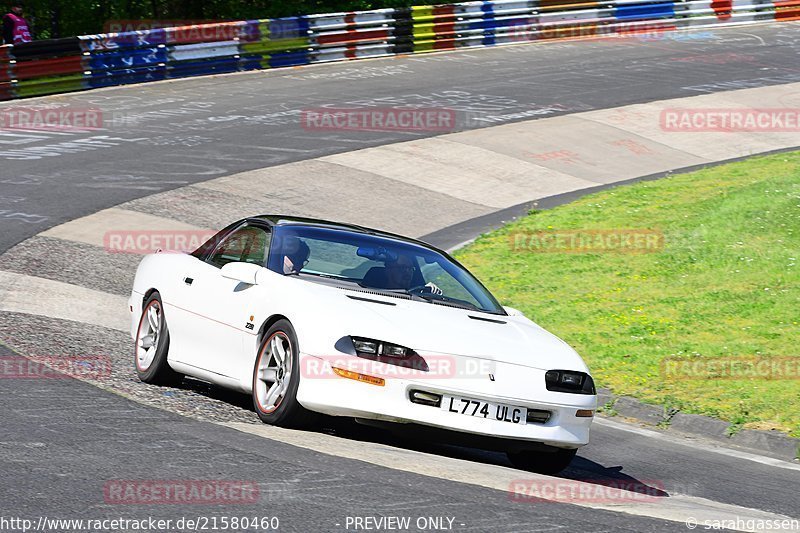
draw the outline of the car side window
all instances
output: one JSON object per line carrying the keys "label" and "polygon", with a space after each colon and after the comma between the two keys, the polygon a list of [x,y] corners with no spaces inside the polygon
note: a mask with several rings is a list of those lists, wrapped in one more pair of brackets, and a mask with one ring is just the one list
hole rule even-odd
{"label": "car side window", "polygon": [[229,262],[245,262],[265,266],[267,260],[271,234],[268,230],[257,226],[245,225],[236,230],[222,240],[206,260],[211,264],[220,268]]}

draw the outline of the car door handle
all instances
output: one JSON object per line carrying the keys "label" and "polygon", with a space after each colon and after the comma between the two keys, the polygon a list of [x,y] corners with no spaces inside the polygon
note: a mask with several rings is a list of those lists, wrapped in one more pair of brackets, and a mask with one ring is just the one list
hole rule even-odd
{"label": "car door handle", "polygon": [[184,281],[184,283],[188,285],[192,285],[193,281],[194,281],[193,278],[187,277],[185,277],[183,281]]}

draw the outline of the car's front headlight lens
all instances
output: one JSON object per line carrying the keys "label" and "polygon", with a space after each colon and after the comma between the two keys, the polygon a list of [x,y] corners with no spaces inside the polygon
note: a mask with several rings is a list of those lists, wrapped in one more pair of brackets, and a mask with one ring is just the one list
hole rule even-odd
{"label": "car's front headlight lens", "polygon": [[377,354],[379,347],[379,343],[370,340],[353,338],[352,340],[354,347],[357,352],[368,354]]}
{"label": "car's front headlight lens", "polygon": [[373,355],[404,358],[412,352],[410,349],[394,344],[371,339],[356,337],[351,337],[354,347],[358,355]]}
{"label": "car's front headlight lens", "polygon": [[359,357],[383,363],[428,372],[430,369],[425,359],[411,349],[406,347],[387,342],[374,339],[359,337],[350,337],[355,353]]}
{"label": "car's front headlight lens", "polygon": [[404,347],[392,344],[384,343],[382,346],[381,354],[384,355],[394,357],[405,357],[408,353],[408,349]]}
{"label": "car's front headlight lens", "polygon": [[591,376],[583,372],[563,370],[549,370],[545,375],[546,388],[550,391],[592,395],[596,394],[595,384]]}

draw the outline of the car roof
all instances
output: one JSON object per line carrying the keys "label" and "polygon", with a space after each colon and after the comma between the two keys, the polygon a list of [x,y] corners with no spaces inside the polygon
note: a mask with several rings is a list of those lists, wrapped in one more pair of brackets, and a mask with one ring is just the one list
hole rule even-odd
{"label": "car roof", "polygon": [[249,217],[246,220],[258,221],[265,222],[272,226],[286,226],[291,225],[337,229],[395,239],[417,244],[441,252],[442,251],[428,243],[401,235],[353,224],[337,222],[321,219],[294,216],[276,215],[265,214]]}

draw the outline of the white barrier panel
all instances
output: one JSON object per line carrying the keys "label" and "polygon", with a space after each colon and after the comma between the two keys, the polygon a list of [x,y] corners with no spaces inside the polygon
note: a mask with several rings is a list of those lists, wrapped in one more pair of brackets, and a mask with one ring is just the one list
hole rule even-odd
{"label": "white barrier panel", "polygon": [[239,55],[239,41],[231,41],[208,43],[201,43],[186,45],[176,45],[170,47],[168,55],[172,61],[196,60],[235,56]]}

